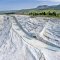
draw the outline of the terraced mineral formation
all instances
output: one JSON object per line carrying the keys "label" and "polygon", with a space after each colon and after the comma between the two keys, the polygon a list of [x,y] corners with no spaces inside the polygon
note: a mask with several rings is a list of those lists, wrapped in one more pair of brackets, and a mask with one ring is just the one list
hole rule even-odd
{"label": "terraced mineral formation", "polygon": [[60,60],[60,21],[58,20],[50,20],[50,18],[46,17],[38,17],[32,18],[28,16],[22,15],[7,15],[9,16],[5,15],[0,15],[0,60]]}

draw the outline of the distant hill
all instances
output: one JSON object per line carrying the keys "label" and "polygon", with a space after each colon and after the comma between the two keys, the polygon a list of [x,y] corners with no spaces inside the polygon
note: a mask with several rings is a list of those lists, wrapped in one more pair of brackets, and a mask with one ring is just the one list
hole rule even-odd
{"label": "distant hill", "polygon": [[39,6],[34,9],[51,9],[60,10],[60,5],[54,5],[50,6],[46,5],[41,5],[43,6]]}

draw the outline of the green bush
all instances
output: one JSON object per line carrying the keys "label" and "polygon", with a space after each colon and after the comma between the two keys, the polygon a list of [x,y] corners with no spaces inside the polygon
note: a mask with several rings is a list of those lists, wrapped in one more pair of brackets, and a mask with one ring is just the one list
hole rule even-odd
{"label": "green bush", "polygon": [[54,16],[58,16],[58,15],[55,11],[51,12],[50,11],[48,12],[30,12],[29,15],[34,15],[32,16],[41,15],[47,15]]}

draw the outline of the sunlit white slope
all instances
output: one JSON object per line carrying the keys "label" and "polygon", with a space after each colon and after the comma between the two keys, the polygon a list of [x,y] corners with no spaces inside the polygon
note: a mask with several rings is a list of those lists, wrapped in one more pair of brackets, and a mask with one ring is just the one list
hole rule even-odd
{"label": "sunlit white slope", "polygon": [[53,21],[49,21],[45,26],[41,33],[40,34],[40,35],[43,39],[48,41],[56,45],[60,46],[60,21],[56,21],[56,19],[53,23]]}
{"label": "sunlit white slope", "polygon": [[[26,35],[25,34],[18,26],[13,18],[9,16],[3,16],[3,19],[1,20],[1,24],[0,24],[2,28],[1,27],[0,34],[1,32],[0,39],[0,60],[40,60],[38,59],[44,60],[45,59],[43,53],[39,50],[32,46],[26,42],[24,41],[24,37],[22,37]],[[18,30],[19,32],[17,32]],[[3,21],[3,22],[2,23],[2,21]],[[19,31],[19,30],[20,30],[21,31]],[[20,33],[20,36],[19,34]]]}

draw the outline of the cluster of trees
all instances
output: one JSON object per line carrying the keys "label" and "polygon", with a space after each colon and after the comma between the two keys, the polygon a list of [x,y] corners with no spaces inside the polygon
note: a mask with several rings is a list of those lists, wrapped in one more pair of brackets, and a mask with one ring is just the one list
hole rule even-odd
{"label": "cluster of trees", "polygon": [[4,14],[16,14],[13,12],[9,12],[11,13],[8,12]]}
{"label": "cluster of trees", "polygon": [[32,16],[41,15],[47,15],[56,16],[58,14],[54,11],[55,12],[49,12],[51,11],[47,12],[38,12],[40,13],[36,12],[30,12],[29,15],[34,15]]}
{"label": "cluster of trees", "polygon": [[55,11],[51,13],[49,10],[48,15],[51,15],[56,16],[57,15]]}

